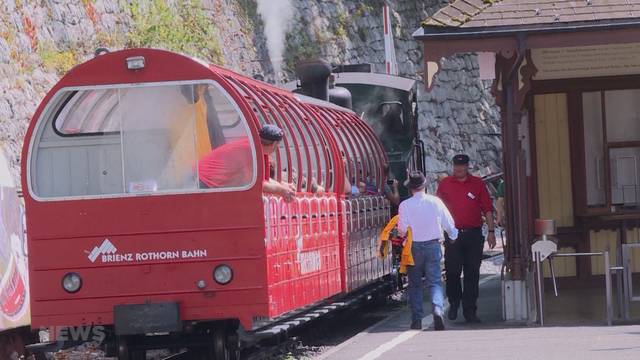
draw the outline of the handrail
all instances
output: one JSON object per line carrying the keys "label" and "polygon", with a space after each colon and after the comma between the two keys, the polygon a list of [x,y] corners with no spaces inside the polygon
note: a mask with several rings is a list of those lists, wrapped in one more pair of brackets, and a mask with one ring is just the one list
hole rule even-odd
{"label": "handrail", "polygon": [[373,216],[369,216],[369,221],[367,221],[367,213],[369,212],[373,212],[373,202],[372,197],[366,196],[363,200],[365,204],[365,226],[370,227],[374,227],[374,221]]}
{"label": "handrail", "polygon": [[[324,235],[326,235],[331,232],[330,231],[329,207],[329,201],[327,197],[325,196],[321,196],[319,200],[320,202],[320,218],[321,230]],[[323,208],[324,206],[324,210],[323,212]],[[326,227],[324,226],[322,225],[326,225]]]}
{"label": "handrail", "polygon": [[270,216],[269,201],[268,197],[267,197],[263,195],[262,197],[263,203],[264,216],[265,226],[266,227],[265,232],[265,236],[264,240],[266,246],[270,241],[271,237],[271,233]]}
{"label": "handrail", "polygon": [[352,205],[355,204],[355,211],[357,219],[357,229],[352,229],[352,231],[357,230],[359,231],[362,228],[361,223],[361,219],[360,212],[361,214],[360,204],[358,200],[356,199],[354,199],[350,201],[352,201]]}

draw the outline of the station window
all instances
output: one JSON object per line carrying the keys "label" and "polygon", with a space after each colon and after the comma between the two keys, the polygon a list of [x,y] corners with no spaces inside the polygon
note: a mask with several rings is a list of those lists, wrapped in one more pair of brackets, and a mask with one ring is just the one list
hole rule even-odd
{"label": "station window", "polygon": [[586,189],[586,203],[588,208],[595,209],[599,208],[608,211],[640,210],[640,120],[640,89],[627,89],[582,93],[582,100],[585,155]]}
{"label": "station window", "polygon": [[169,83],[137,86],[123,85],[104,88],[64,90],[54,97],[53,112],[45,115],[37,127],[31,162],[31,187],[36,196],[44,198],[196,191],[202,189],[218,189],[231,190],[248,188],[255,182],[256,166],[255,152],[246,122],[230,98],[217,84],[209,83],[191,84]]}

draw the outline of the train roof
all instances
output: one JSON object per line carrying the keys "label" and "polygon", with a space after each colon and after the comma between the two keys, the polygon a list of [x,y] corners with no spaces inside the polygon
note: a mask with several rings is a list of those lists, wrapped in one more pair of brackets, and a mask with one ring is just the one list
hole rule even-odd
{"label": "train roof", "polygon": [[[385,74],[365,72],[342,72],[338,73],[334,73],[335,85],[348,84],[364,84],[368,85],[386,87],[408,92],[413,90],[416,86],[417,80],[409,78]],[[296,90],[298,87],[298,80],[294,80],[281,85],[280,88],[290,91]]]}
{"label": "train roof", "polygon": [[333,109],[345,112],[348,112],[357,115],[353,110],[343,107],[337,105],[330,102],[325,101],[315,98],[301,94],[293,93],[294,97],[304,103]]}

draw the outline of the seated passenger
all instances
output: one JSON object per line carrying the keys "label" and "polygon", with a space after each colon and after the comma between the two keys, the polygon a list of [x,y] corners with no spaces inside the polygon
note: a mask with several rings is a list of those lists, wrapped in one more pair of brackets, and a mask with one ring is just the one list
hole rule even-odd
{"label": "seated passenger", "polygon": [[349,178],[347,173],[348,171],[348,166],[346,157],[344,152],[342,151],[341,150],[341,155],[343,164],[344,172],[344,194],[347,195],[353,195],[353,192],[352,181],[349,181]]}
{"label": "seated passenger", "polygon": [[[198,164],[200,184],[205,188],[236,187],[247,185],[251,182],[252,170],[252,153],[248,138],[243,138],[225,144],[216,148],[199,160]],[[284,135],[281,129],[274,125],[268,124],[262,127],[259,132],[261,141],[262,151],[265,157],[265,178],[263,182],[263,192],[281,196],[287,201],[291,201],[295,195],[295,189],[289,184],[279,182],[269,177],[270,169],[268,157],[277,149],[278,144],[282,139]]]}
{"label": "seated passenger", "polygon": [[[311,193],[318,194],[322,194],[325,192],[325,188],[320,184],[318,182],[316,178],[312,176],[311,183]],[[295,187],[298,181],[298,173],[296,168],[292,168],[292,186]],[[307,187],[307,178],[303,175],[301,182],[302,191],[306,191]],[[283,175],[283,178],[286,178],[286,168]]]}
{"label": "seated passenger", "polygon": [[384,195],[389,201],[392,206],[392,212],[395,212],[395,208],[399,205],[400,201],[400,197],[398,187],[398,182],[393,176],[390,171],[390,167],[388,163],[383,164],[383,170],[386,177],[384,188]]}
{"label": "seated passenger", "polygon": [[321,184],[318,184],[317,180],[314,178],[312,178],[312,184],[311,182],[312,188],[312,193],[320,194],[320,195],[325,193],[326,190],[325,189]]}
{"label": "seated passenger", "polygon": [[358,196],[359,194],[359,187],[355,180],[355,178],[351,178],[350,185],[351,186],[350,195],[354,196]]}
{"label": "seated passenger", "polygon": [[357,185],[358,191],[358,195],[365,196],[363,195],[367,195],[366,184],[365,182],[361,181],[359,182],[358,183],[358,187]]}

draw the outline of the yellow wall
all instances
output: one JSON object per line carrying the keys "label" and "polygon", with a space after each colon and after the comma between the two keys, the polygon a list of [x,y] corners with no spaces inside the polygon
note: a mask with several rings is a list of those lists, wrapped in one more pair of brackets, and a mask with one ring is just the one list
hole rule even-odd
{"label": "yellow wall", "polygon": [[[632,258],[631,263],[633,272],[640,272],[640,248],[635,248],[631,250]],[[627,243],[636,243],[640,242],[640,229],[637,228],[627,230]]]}
{"label": "yellow wall", "polygon": [[[556,277],[571,277],[576,276],[577,272],[576,259],[575,257],[561,257],[553,259],[553,264]],[[543,265],[543,271],[544,277],[549,278],[551,277],[548,261],[545,261]],[[558,249],[558,253],[569,253],[576,252],[574,248],[570,247],[566,247]]]}
{"label": "yellow wall", "polygon": [[566,227],[574,225],[570,152],[568,121],[567,99],[566,94],[547,94],[545,95],[535,95],[534,100],[535,132],[536,138],[537,174],[540,218],[555,219],[558,227]]}
{"label": "yellow wall", "polygon": [[[590,233],[590,252],[601,252],[608,249],[609,252],[610,266],[616,266],[617,241],[618,231],[603,230],[598,232],[592,231]],[[600,275],[604,274],[604,260],[602,256],[591,257],[591,273],[594,275]]]}
{"label": "yellow wall", "polygon": [[[590,251],[595,252],[601,252],[607,249],[608,246],[610,262],[610,266],[623,265],[616,262],[618,231],[606,230],[596,232],[592,230],[590,233]],[[604,262],[602,257],[592,257],[591,260],[592,275],[600,275],[604,274]],[[640,228],[627,229],[627,243],[636,243],[640,242]],[[640,249],[632,249],[632,272],[640,272]]]}

